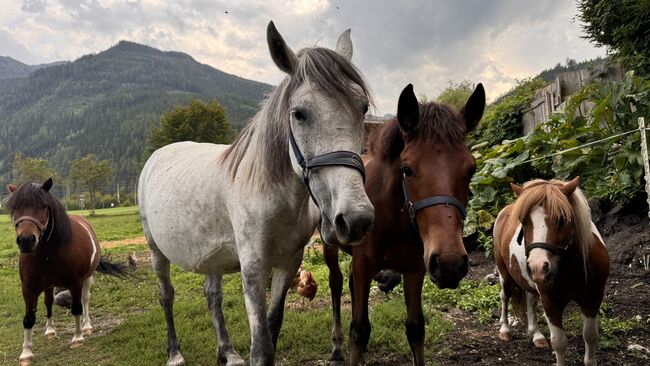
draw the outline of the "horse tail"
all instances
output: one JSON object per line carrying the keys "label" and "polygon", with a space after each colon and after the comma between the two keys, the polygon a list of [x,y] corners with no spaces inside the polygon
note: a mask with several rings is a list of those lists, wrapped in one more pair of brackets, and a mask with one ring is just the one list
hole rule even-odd
{"label": "horse tail", "polygon": [[126,277],[129,275],[128,268],[125,264],[111,262],[110,260],[104,257],[101,257],[98,265],[97,270],[98,271],[105,274],[118,277]]}
{"label": "horse tail", "polygon": [[517,317],[525,324],[527,323],[527,301],[526,290],[525,290],[513,281],[512,280],[511,289],[511,294],[510,301],[512,305],[514,315]]}

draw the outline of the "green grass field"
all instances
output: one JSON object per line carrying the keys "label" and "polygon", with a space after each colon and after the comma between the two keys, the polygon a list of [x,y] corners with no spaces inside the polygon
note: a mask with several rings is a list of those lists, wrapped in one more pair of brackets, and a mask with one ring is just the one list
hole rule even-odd
{"label": "green grass field", "polygon": [[[95,276],[91,299],[91,316],[95,330],[81,349],[69,350],[74,322],[67,310],[54,306],[54,319],[59,338],[49,340],[44,338],[45,308],[39,303],[34,335],[34,365],[163,365],[166,360],[166,330],[162,311],[158,303],[157,281],[149,266],[146,244],[126,244],[104,249],[103,254],[110,254],[113,261],[125,262],[128,252],[135,251],[140,261],[138,268],[129,279],[118,279],[101,274]],[[307,250],[303,267],[312,272],[320,287],[313,304],[302,303],[300,297],[292,290],[287,297],[285,317],[276,355],[276,363],[280,365],[327,365],[331,346],[331,314],[328,272],[320,252]],[[475,314],[483,324],[490,323],[492,310],[499,307],[499,287],[465,279],[458,290],[439,290],[427,280],[423,290],[423,302],[425,306],[427,364],[436,364],[436,354],[449,354],[445,345],[454,326],[437,310],[453,307]],[[184,356],[189,365],[215,365],[216,339],[203,294],[203,277],[172,266],[173,282],[176,290],[175,313],[177,330]],[[23,331],[22,322],[24,311],[17,266],[18,257],[13,228],[7,215],[0,217],[0,365],[16,364],[21,351]],[[400,284],[389,296],[372,290],[370,315],[372,326],[368,362],[383,364],[410,364],[410,353],[404,330],[405,308]],[[234,346],[243,358],[248,356],[250,339],[239,274],[226,275],[224,286],[224,312]],[[89,217],[101,242],[138,238],[143,236],[136,207],[97,210],[97,216]],[[343,329],[347,339],[350,316],[348,288],[344,285]],[[600,318],[613,330],[626,324],[614,319]],[[341,268],[348,268],[350,257],[341,254]],[[578,335],[581,327],[577,322],[569,328]],[[70,212],[87,216],[89,212]]]}

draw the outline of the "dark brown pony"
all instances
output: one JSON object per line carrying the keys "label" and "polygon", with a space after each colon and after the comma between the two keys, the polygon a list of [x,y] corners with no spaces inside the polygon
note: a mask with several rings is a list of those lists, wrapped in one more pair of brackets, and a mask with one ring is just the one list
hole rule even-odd
{"label": "dark brown pony", "polygon": [[68,216],[61,204],[49,191],[52,186],[52,179],[48,179],[44,184],[28,183],[18,186],[11,184],[7,187],[11,194],[7,203],[8,210],[16,229],[16,241],[21,254],[19,258],[19,270],[26,311],[23,321],[24,329],[24,338],[23,349],[19,359],[21,365],[28,365],[33,361],[32,344],[32,329],[36,319],[37,300],[40,294],[44,292],[47,317],[45,334],[48,338],[55,337],[56,333],[52,320],[53,291],[55,286],[69,289],[72,296],[72,305],[71,312],[75,318],[75,330],[70,348],[80,347],[84,341],[83,335],[91,334],[93,328],[90,323],[89,310],[90,287],[93,273],[99,266],[99,270],[109,274],[120,275],[124,274],[123,267],[100,259],[100,246],[90,223],[81,216]]}
{"label": "dark brown pony", "polygon": [[502,210],[494,225],[494,253],[500,276],[502,305],[500,323],[500,338],[506,342],[512,339],[507,310],[510,298],[517,314],[528,319],[528,333],[536,347],[548,347],[548,342],[537,326],[536,312],[537,300],[541,298],[551,336],[551,344],[555,353],[558,366],[564,366],[567,340],[562,324],[563,311],[572,299],[578,304],[582,313],[585,348],[584,365],[596,365],[595,353],[598,339],[597,316],[604,294],[604,290],[610,267],[609,255],[602,238],[592,221],[587,200],[578,187],[579,176],[569,182],[536,180],[528,182],[522,187],[513,184],[512,188],[518,197],[516,201]]}
{"label": "dark brown pony", "polygon": [[[399,98],[397,119],[386,122],[377,132],[370,150],[370,157],[366,164],[366,191],[375,209],[375,219],[372,229],[358,246],[339,246],[352,256],[349,285],[352,296],[352,319],[349,338],[350,365],[358,365],[368,343],[371,330],[368,314],[369,288],[374,275],[384,268],[403,273],[407,310],[406,331],[415,365],[424,365],[424,321],[421,303],[421,292],[426,272],[440,288],[456,288],[468,270],[468,259],[462,240],[462,229],[469,192],[469,183],[475,168],[475,162],[465,143],[466,133],[474,129],[482,116],[485,104],[485,91],[480,83],[460,113],[448,106],[435,103],[419,104],[409,84]],[[340,320],[340,303],[342,288],[342,275],[339,267],[337,247],[325,245],[325,259],[329,268],[334,318],[332,364],[342,361],[341,345],[343,339]]]}

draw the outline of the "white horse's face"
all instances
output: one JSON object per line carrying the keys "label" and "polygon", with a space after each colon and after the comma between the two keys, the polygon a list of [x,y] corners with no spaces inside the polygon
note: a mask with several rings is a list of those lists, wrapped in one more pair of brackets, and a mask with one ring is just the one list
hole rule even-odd
{"label": "white horse's face", "polygon": [[[298,88],[291,98],[290,111],[290,124],[298,146],[306,159],[336,151],[349,151],[360,155],[362,151],[364,130],[363,125],[363,118],[368,109],[368,100],[359,93],[360,97],[351,104],[355,109],[346,108],[334,98],[328,96],[310,87],[308,82]],[[311,169],[309,176],[309,186],[321,210],[321,234],[327,243],[357,244],[369,228],[374,218],[374,209],[365,192],[364,183],[361,175],[357,170],[343,166],[327,166]],[[289,151],[293,169],[302,179],[302,170],[293,152]]]}

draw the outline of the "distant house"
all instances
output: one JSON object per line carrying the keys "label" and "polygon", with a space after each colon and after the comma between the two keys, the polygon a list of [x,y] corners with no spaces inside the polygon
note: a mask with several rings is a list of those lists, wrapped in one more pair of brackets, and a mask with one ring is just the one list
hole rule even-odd
{"label": "distant house", "polygon": [[[574,94],[596,79],[615,81],[621,80],[624,72],[619,65],[601,65],[593,69],[589,68],[566,72],[557,75],[554,81],[549,84],[535,93],[529,108],[522,113],[522,122],[523,134],[526,135],[532,131],[536,126],[543,123],[548,120],[551,114],[557,110],[563,108],[564,103]],[[593,104],[584,101],[580,107],[580,111],[584,114],[589,113],[593,108]]]}

